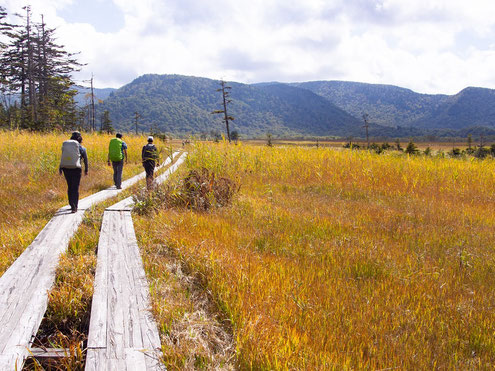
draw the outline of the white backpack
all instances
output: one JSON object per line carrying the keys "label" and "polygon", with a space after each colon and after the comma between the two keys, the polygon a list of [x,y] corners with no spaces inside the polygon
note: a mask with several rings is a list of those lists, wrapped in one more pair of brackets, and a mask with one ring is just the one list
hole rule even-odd
{"label": "white backpack", "polygon": [[78,141],[74,140],[67,140],[63,142],[62,149],[62,155],[60,164],[60,168],[69,168],[67,169],[81,168],[80,153],[79,145]]}

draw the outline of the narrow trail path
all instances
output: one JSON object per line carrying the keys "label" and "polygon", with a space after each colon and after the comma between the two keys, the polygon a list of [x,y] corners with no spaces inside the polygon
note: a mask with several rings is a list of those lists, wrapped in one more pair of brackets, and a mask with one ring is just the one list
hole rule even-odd
{"label": "narrow trail path", "polygon": [[[133,225],[131,213],[134,202],[131,196],[106,209],[104,213],[98,246],[95,286],[92,303],[88,340],[88,348],[85,370],[117,370],[121,371],[148,370],[166,370],[160,361],[161,347],[157,326],[151,312],[149,289]],[[165,181],[180,165],[185,160],[185,152],[165,173],[156,179],[157,184]]]}
{"label": "narrow trail path", "polygon": [[[85,211],[95,204],[115,196],[145,177],[144,172],[121,183],[123,188],[117,190],[114,186],[96,193],[80,200],[77,213],[71,213],[69,206],[62,206],[34,240],[0,278],[0,370],[10,370],[21,369],[26,358],[30,356],[30,344],[37,332],[47,307],[48,299],[48,293],[53,284],[60,255],[66,251],[70,240],[83,220]],[[167,166],[171,162],[169,158],[161,166]]]}

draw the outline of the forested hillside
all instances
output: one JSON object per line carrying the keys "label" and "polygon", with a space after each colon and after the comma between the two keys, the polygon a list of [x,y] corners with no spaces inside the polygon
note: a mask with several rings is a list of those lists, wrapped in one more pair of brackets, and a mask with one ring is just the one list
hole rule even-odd
{"label": "forested hillside", "polygon": [[[182,134],[208,134],[212,132],[223,132],[224,128],[220,115],[214,115],[210,112],[221,108],[222,94],[217,91],[220,82],[211,79],[173,75],[144,75],[112,93],[98,108],[98,112],[109,111],[114,126],[134,131],[137,113],[138,131],[157,131]],[[324,136],[356,134],[361,131],[361,122],[325,99],[307,90],[289,86],[284,84],[266,85],[251,85],[236,83],[228,83],[231,87],[231,102],[228,107],[228,113],[235,118],[231,130],[237,130],[242,136],[264,136],[268,133],[284,136],[301,136],[310,135]]]}
{"label": "forested hillside", "polygon": [[429,127],[452,129],[463,129],[467,127],[487,127],[495,129],[495,90],[483,88],[468,87],[457,94],[453,96],[449,96],[442,105],[433,110],[423,117],[415,121],[412,125],[423,128],[431,128]]}
{"label": "forested hillside", "polygon": [[[368,113],[371,122],[384,126],[401,127],[398,131],[407,132],[411,135],[431,134],[443,136],[457,135],[462,136],[468,133],[488,133],[492,135],[495,125],[495,90],[480,88],[466,88],[454,96],[421,94],[397,86],[338,81],[316,81],[292,84],[311,91],[327,99],[340,108],[357,117],[361,117],[363,113]],[[388,130],[379,129],[385,133],[391,133]]]}
{"label": "forested hillside", "polygon": [[[396,86],[337,81],[316,81],[290,84],[273,83],[245,84],[229,82],[231,102],[228,106],[228,113],[236,119],[231,124],[231,130],[235,130],[245,137],[265,137],[268,133],[283,137],[309,137],[313,136],[364,137],[362,114],[369,114],[369,135],[377,137],[394,137],[429,136],[444,137],[474,135],[493,135],[495,131],[495,91],[490,89],[468,88],[453,96],[421,94]],[[216,90],[220,87],[219,81],[204,78],[176,75],[144,75],[110,94],[98,108],[98,118],[107,109],[115,128],[131,131],[135,130],[137,112],[138,130],[144,132],[154,131],[185,135],[191,134],[209,136],[225,132],[221,115],[211,115],[212,111],[221,109],[222,94]]]}
{"label": "forested hillside", "polygon": [[434,95],[420,94],[408,89],[390,85],[369,84],[356,82],[334,81],[316,81],[312,82],[297,83],[293,85],[309,90],[327,99],[342,109],[357,117],[361,117],[363,113],[367,113],[372,122],[385,126],[410,126],[410,124],[421,119],[430,114],[448,101],[449,96],[443,95]]}

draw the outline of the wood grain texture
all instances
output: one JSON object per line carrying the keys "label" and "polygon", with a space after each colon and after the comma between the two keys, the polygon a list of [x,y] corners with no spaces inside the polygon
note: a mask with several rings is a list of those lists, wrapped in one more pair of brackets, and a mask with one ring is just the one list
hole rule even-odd
{"label": "wood grain texture", "polygon": [[[130,211],[120,211],[108,210],[104,213],[98,248],[98,257],[95,280],[95,289],[92,304],[88,345],[88,354],[86,362],[86,370],[163,370],[164,366],[157,362],[161,347],[157,327],[150,310],[149,290],[135,234]],[[147,358],[155,361],[147,363]],[[107,293],[101,293],[105,288]],[[104,318],[106,314],[106,323]]]}
{"label": "wood grain texture", "polygon": [[[92,304],[86,364],[85,370],[165,370],[165,366],[158,360],[161,354],[160,339],[156,323],[152,315],[149,289],[133,225],[131,213],[134,202],[130,197],[105,210],[98,245],[98,256],[95,280],[95,288]],[[185,153],[166,172],[156,179],[157,184],[165,181],[185,159]]]}
{"label": "wood grain texture", "polygon": [[29,353],[33,356],[32,357],[41,359],[44,358],[62,358],[67,357],[71,354],[69,349],[59,348],[31,348]]}
{"label": "wood grain texture", "polygon": [[[40,325],[48,303],[48,294],[53,284],[60,255],[67,250],[70,239],[74,234],[83,219],[85,210],[97,203],[116,195],[145,177],[145,172],[122,183],[122,190],[118,190],[113,187],[99,192],[80,200],[78,212],[71,214],[68,205],[61,208],[26,249],[0,278],[0,370],[8,370],[21,369],[25,359],[30,356],[29,348],[32,340],[36,334]],[[107,291],[105,287],[95,288],[106,295]],[[95,314],[96,320],[101,313],[95,310],[99,314]],[[105,325],[100,321],[100,327]],[[93,342],[99,342],[98,338]],[[104,271],[101,275],[106,275]]]}

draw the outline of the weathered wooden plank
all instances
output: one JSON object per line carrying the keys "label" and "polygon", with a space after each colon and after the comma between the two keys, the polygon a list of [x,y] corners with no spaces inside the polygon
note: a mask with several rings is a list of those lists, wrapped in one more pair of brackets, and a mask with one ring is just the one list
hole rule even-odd
{"label": "weathered wooden plank", "polygon": [[99,360],[100,356],[100,353],[105,351],[105,349],[96,348],[92,347],[88,347],[86,355],[85,366],[85,370],[88,371],[96,371],[98,370],[97,365],[102,364]]}
{"label": "weathered wooden plank", "polygon": [[151,302],[149,292],[149,285],[146,276],[135,233],[133,226],[132,217],[130,213],[126,213],[126,222],[129,226],[128,242],[129,254],[131,255],[131,259],[135,262],[134,272],[137,300],[142,338],[144,348],[156,350],[161,348],[159,335],[157,329],[157,325],[151,313]]}
{"label": "weathered wooden plank", "polygon": [[[79,211],[73,214],[68,212],[67,206],[60,209],[35,239],[0,278],[0,369],[10,369],[21,368],[25,358],[29,356],[28,348],[32,337],[36,334],[47,306],[49,290],[53,284],[60,254],[66,250],[70,239],[77,229],[83,218],[84,210],[105,199],[116,195],[123,190],[110,189],[101,191],[95,194],[80,200]],[[144,177],[144,172],[138,176],[122,183],[122,189],[127,188]]]}
{"label": "weathered wooden plank", "polygon": [[27,350],[15,349],[12,352],[6,355],[0,355],[0,370],[21,370],[23,363],[23,359],[27,357]]}
{"label": "weathered wooden plank", "polygon": [[177,160],[174,164],[169,167],[166,171],[155,179],[155,182],[160,183],[161,183],[167,179],[172,173],[176,171],[179,166],[184,162],[187,156],[187,152],[184,152]]}
{"label": "weathered wooden plank", "polygon": [[132,261],[129,260],[127,242],[127,230],[126,225],[124,222],[124,214],[129,213],[121,211],[113,214],[118,214],[122,236],[119,254],[121,259],[120,276],[123,288],[122,303],[124,331],[124,340],[123,344],[124,348],[128,348],[132,346],[133,334],[139,329],[135,329],[133,325],[133,304],[136,300],[133,300],[134,284],[132,273]]}
{"label": "weathered wooden plank", "polygon": [[119,252],[122,248],[120,242],[124,238],[118,233],[119,225],[115,222],[118,216],[118,212],[110,212],[109,216],[112,222],[110,231],[109,256],[109,286],[107,340],[107,357],[115,359],[122,359],[124,356],[124,324],[123,303],[125,299],[123,290],[124,288],[121,275],[122,264],[122,260]]}
{"label": "weathered wooden plank", "polygon": [[129,370],[146,370],[147,366],[145,358],[145,354],[141,351],[134,348],[126,348],[125,353],[126,369]]}
{"label": "weathered wooden plank", "polygon": [[95,274],[93,299],[90,318],[91,318],[89,329],[88,344],[88,348],[93,348],[106,347],[107,319],[108,282],[108,239],[109,223],[110,223],[108,214],[104,214],[103,217],[98,248],[98,259]]}
{"label": "weathered wooden plank", "polygon": [[29,351],[32,357],[37,358],[64,358],[69,356],[70,355],[70,351],[69,349],[61,348],[31,348]]}
{"label": "weathered wooden plank", "polygon": [[[97,273],[95,277],[95,294],[93,298],[86,370],[109,370],[113,369],[126,370],[163,370],[166,368],[158,361],[161,345],[156,323],[151,313],[149,289],[135,233],[130,211],[133,205],[132,196],[105,210],[98,249]],[[95,320],[101,323],[102,317],[93,318],[93,312],[106,305],[105,314],[107,318],[105,346],[101,334],[92,334],[92,330],[101,332],[103,326],[91,323]],[[179,160],[157,179],[158,183],[163,182],[186,159],[184,154]],[[107,264],[107,279],[106,286],[97,282],[102,276],[98,274],[101,264]],[[106,287],[108,292],[106,300],[102,294],[97,294],[97,287]],[[100,258],[100,251],[105,251],[106,256]]]}
{"label": "weathered wooden plank", "polygon": [[108,211],[131,211],[133,207],[134,203],[133,197],[131,196],[111,206],[106,209]]}
{"label": "weathered wooden plank", "polygon": [[122,254],[123,262],[124,260],[123,282],[127,283],[126,287],[128,288],[127,295],[126,311],[125,314],[127,320],[125,324],[128,331],[126,334],[125,345],[128,348],[138,347],[142,348],[143,346],[141,333],[141,329],[139,325],[139,315],[137,299],[135,293],[140,288],[136,286],[135,271],[135,264],[134,257],[129,253],[128,238],[129,234],[133,232],[133,225],[129,226],[125,221],[125,216],[131,212],[121,212],[120,215],[122,224],[125,231],[125,237],[126,243],[123,249]]}
{"label": "weathered wooden plank", "polygon": [[[74,231],[73,224],[69,223],[67,218],[57,217],[55,221],[51,226],[53,230],[51,234],[53,238],[43,242],[38,249],[30,254],[26,264],[22,265],[22,270],[12,271],[0,280],[0,288],[2,295],[0,302],[0,354],[10,347],[25,344],[26,338],[29,340],[37,331],[47,305],[48,297],[47,293],[51,286],[54,278],[59,256],[68,244],[70,236]],[[13,278],[12,272],[17,274]],[[6,292],[10,295],[5,296]]]}
{"label": "weathered wooden plank", "polygon": [[[35,277],[40,273],[39,269],[44,265],[39,262],[43,259],[49,263],[53,261],[63,249],[63,245],[68,242],[76,227],[74,227],[82,221],[83,217],[82,213],[77,213],[64,216],[56,216],[46,225],[42,231],[34,241],[19,257],[0,278],[0,314],[5,310],[4,304],[19,298],[11,294],[19,289],[22,293],[25,287],[33,283]],[[52,243],[58,241],[58,245]],[[46,246],[51,244],[52,248]]]}

